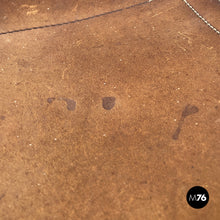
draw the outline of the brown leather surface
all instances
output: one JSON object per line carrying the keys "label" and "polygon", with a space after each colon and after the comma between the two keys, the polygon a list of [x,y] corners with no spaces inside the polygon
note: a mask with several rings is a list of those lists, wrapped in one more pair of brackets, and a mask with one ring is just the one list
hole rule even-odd
{"label": "brown leather surface", "polygon": [[[219,190],[220,172],[219,159],[220,93],[219,36],[205,24],[180,0],[155,0],[151,3],[85,21],[67,25],[4,35],[0,35],[0,211],[0,219],[164,219],[215,219],[219,219],[220,194]],[[0,32],[79,19],[131,5],[142,1],[63,1],[59,0],[53,1],[12,1],[0,0]],[[208,190],[210,197],[208,205],[200,210],[193,209],[186,203],[186,192],[195,185],[201,185]],[[212,0],[188,1],[219,30],[219,2]]]}

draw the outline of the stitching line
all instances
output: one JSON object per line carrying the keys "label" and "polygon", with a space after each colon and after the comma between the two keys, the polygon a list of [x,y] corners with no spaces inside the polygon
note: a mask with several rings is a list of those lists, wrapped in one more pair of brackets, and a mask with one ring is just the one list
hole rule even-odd
{"label": "stitching line", "polygon": [[118,12],[129,9],[135,7],[140,6],[151,2],[154,0],[150,0],[146,1],[139,3],[123,8],[118,9],[111,11],[106,12],[92,16],[80,19],[78,19],[71,21],[60,23],[47,25],[39,26],[28,28],[21,29],[9,31],[4,32],[0,32],[0,35],[10,34],[20,32],[28,31],[32,30],[41,29],[52,27],[60,26],[70,24],[81,22],[83,21],[92,19],[103,16]]}
{"label": "stitching line", "polygon": [[186,1],[188,0],[183,0],[185,3],[197,16],[207,25],[214,31],[218,34],[220,34],[220,31],[212,25],[203,17]]}

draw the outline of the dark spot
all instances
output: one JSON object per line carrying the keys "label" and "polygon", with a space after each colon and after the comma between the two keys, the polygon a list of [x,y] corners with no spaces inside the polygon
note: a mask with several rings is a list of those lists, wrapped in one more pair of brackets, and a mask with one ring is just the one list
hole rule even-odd
{"label": "dark spot", "polygon": [[49,98],[48,97],[47,102],[51,104],[55,99],[56,98]]}
{"label": "dark spot", "polygon": [[192,170],[194,167],[195,166],[191,166]]}
{"label": "dark spot", "polygon": [[184,118],[192,114],[194,114],[198,112],[199,110],[196,106],[192,105],[190,105],[188,104],[185,108],[183,112],[182,113],[182,117],[184,117]]}
{"label": "dark spot", "polygon": [[67,104],[67,109],[70,111],[74,111],[76,107],[76,102],[73,100],[65,98],[63,98],[64,102],[65,100]]}
{"label": "dark spot", "polygon": [[140,184],[147,184],[147,181],[145,180],[143,181],[141,181]]}
{"label": "dark spot", "polygon": [[215,109],[218,109],[218,106],[215,106]]}
{"label": "dark spot", "polygon": [[115,97],[104,97],[103,99],[102,97],[102,102],[103,108],[107,110],[111,110],[113,108],[115,104],[115,99],[116,101]]}
{"label": "dark spot", "polygon": [[164,210],[167,210],[168,209],[168,205],[166,203],[164,206]]}
{"label": "dark spot", "polygon": [[182,126],[184,122],[184,120],[187,116],[197,113],[199,111],[198,107],[197,107],[193,105],[188,104],[184,109],[182,113],[181,118],[179,122],[178,126],[172,137],[175,140],[177,140],[179,136]]}
{"label": "dark spot", "polygon": [[3,194],[0,194],[0,200],[4,198],[5,196],[4,192]]}
{"label": "dark spot", "polygon": [[0,118],[1,120],[5,120],[5,116],[1,115]]}
{"label": "dark spot", "polygon": [[180,133],[181,129],[182,128],[178,127],[172,137],[174,140],[177,140]]}
{"label": "dark spot", "polygon": [[18,59],[17,62],[18,65],[22,67],[27,67],[29,63],[24,59]]}

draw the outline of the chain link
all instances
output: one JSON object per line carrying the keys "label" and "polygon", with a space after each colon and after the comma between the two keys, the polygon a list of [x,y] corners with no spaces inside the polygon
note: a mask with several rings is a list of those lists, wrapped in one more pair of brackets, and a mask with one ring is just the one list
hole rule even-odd
{"label": "chain link", "polygon": [[186,1],[188,0],[183,0],[188,7],[199,17],[202,21],[214,31],[218,34],[220,34],[220,31],[218,30],[213,26],[203,17]]}

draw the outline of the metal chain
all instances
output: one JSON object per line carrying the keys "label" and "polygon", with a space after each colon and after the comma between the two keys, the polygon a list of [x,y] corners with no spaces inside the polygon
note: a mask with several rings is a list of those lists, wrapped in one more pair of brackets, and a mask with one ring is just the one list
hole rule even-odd
{"label": "metal chain", "polygon": [[220,31],[218,30],[212,25],[203,17],[189,4],[186,0],[183,0],[188,7],[199,17],[202,21],[214,31],[218,34],[220,34]]}

